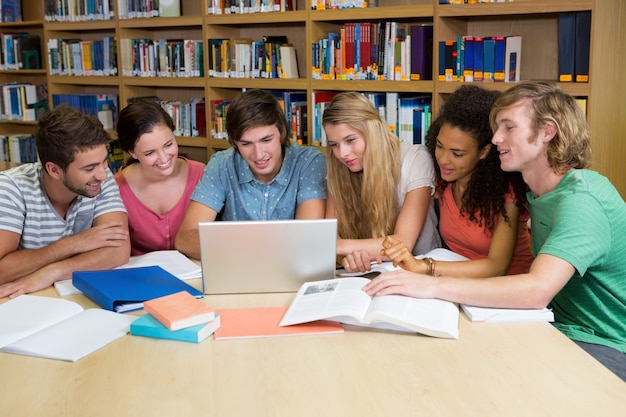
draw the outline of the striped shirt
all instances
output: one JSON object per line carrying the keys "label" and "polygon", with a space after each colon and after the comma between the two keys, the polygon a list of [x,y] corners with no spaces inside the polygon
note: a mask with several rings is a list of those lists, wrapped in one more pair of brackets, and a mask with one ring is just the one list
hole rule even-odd
{"label": "striped shirt", "polygon": [[92,227],[94,219],[104,214],[112,212],[126,212],[116,184],[110,171],[102,185],[101,193],[93,198],[78,195],[68,211],[65,219],[61,217],[53,207],[43,189],[43,175],[41,163],[34,163],[21,165],[6,171],[0,172],[0,229],[16,233],[21,235],[19,249],[35,249],[47,246],[63,237],[71,236]]}

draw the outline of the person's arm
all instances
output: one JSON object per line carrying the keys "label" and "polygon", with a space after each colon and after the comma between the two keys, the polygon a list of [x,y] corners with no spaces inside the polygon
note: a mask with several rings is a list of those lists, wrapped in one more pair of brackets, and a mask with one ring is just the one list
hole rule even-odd
{"label": "person's arm", "polygon": [[191,258],[200,259],[200,249],[198,231],[198,222],[206,222],[215,221],[218,213],[213,209],[192,199],[186,211],[182,222],[178,230],[175,240],[175,246],[177,250]]}
{"label": "person's arm", "polygon": [[[505,221],[504,217],[500,215],[490,244],[488,256],[485,258],[467,261],[459,261],[453,262],[435,260],[435,274],[458,277],[462,276],[471,277],[491,277],[506,274],[515,250],[517,242],[520,211],[514,202],[505,203],[505,209],[510,222]],[[413,255],[403,243],[391,238],[384,240],[382,254],[388,257],[395,265],[410,271],[425,274],[429,272],[429,264],[419,259],[415,259]],[[467,242],[469,247],[473,242]]]}
{"label": "person's arm", "polygon": [[325,207],[326,203],[324,199],[311,199],[303,202],[297,207],[296,212],[296,219],[319,219],[324,218],[325,214]]}
{"label": "person's arm", "polygon": [[[396,222],[394,232],[391,236],[408,247],[413,248],[418,238],[424,224],[428,211],[430,205],[432,188],[428,187],[421,187],[412,190],[407,193]],[[384,237],[379,238],[361,239],[338,239],[337,246],[337,255],[343,256],[342,264],[347,270],[364,272],[371,269],[371,261],[379,262],[383,260],[380,253]]]}
{"label": "person's arm", "polygon": [[296,208],[295,219],[320,219],[325,217],[327,192],[325,180],[326,174],[326,160],[323,154],[316,149],[307,149],[306,155],[310,154],[311,158],[307,162],[302,164],[301,171],[297,173],[293,180],[297,180],[298,184],[298,188],[296,200],[298,205]]}
{"label": "person's arm", "polygon": [[15,297],[21,294],[34,292],[48,287],[57,281],[71,278],[72,272],[78,270],[97,270],[110,269],[128,262],[130,254],[130,244],[128,230],[127,216],[125,212],[110,212],[94,219],[93,226],[85,231],[66,237],[39,249],[16,250],[20,236],[10,232],[0,232],[0,238],[9,237],[6,241],[2,239],[0,267],[4,284],[0,286],[0,298],[7,296]]}
{"label": "person's arm", "polygon": [[477,278],[434,277],[401,270],[382,273],[363,288],[370,295],[400,294],[417,298],[436,298],[469,305],[500,308],[525,308],[538,309],[545,308],[552,299],[563,287],[575,272],[574,266],[562,259],[548,254],[539,254],[532,265],[528,274],[501,276],[487,279]]}

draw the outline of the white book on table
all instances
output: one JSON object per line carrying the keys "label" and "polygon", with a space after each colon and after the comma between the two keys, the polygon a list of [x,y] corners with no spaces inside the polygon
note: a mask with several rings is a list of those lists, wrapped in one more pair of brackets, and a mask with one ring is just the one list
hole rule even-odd
{"label": "white book on table", "polygon": [[537,321],[554,322],[554,315],[552,310],[548,308],[540,309],[520,309],[498,308],[479,307],[466,305],[461,305],[462,310],[469,319],[474,322],[535,322]]}
{"label": "white book on table", "polygon": [[74,362],[118,339],[127,334],[131,323],[137,317],[124,315],[101,309],[84,309],[78,304],[65,299],[28,295],[22,295],[0,305],[0,352],[5,352]]}

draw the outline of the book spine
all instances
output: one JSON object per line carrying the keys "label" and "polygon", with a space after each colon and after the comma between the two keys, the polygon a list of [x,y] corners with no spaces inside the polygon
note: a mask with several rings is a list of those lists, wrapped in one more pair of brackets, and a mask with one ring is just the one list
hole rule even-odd
{"label": "book spine", "polygon": [[590,49],[591,17],[591,11],[581,11],[576,12],[575,25],[575,43],[574,66],[575,82],[589,82],[589,71]]}
{"label": "book spine", "polygon": [[558,15],[558,70],[559,82],[570,82],[574,81],[574,66],[575,44],[576,37],[575,28],[575,12],[563,12]]}

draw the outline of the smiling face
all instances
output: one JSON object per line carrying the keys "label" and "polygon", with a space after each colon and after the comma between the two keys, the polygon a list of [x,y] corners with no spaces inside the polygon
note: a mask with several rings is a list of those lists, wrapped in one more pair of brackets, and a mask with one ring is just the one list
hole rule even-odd
{"label": "smiling face", "polygon": [[473,172],[481,160],[487,157],[491,146],[490,144],[480,149],[477,140],[473,138],[470,134],[457,127],[453,127],[445,122],[442,126],[436,139],[435,155],[440,171],[443,180],[450,183],[457,181],[464,182],[468,182]]}
{"label": "smiling face", "polygon": [[178,155],[178,146],[173,133],[170,128],[164,125],[156,125],[152,131],[142,134],[136,142],[134,147],[130,154],[133,158],[138,160],[142,167],[147,173],[151,173],[158,176],[169,176],[174,170],[175,162]]}
{"label": "smiling face", "polygon": [[108,155],[108,151],[105,144],[85,151],[76,153],[74,161],[69,164],[66,170],[59,170],[62,183],[67,189],[75,194],[91,198],[96,197],[101,191],[101,184],[107,179]]}
{"label": "smiling face", "polygon": [[328,146],[332,149],[333,155],[347,167],[351,172],[359,172],[363,170],[363,159],[366,147],[366,141],[364,137],[360,132],[346,124],[326,124],[324,127],[328,141]]}
{"label": "smiling face", "polygon": [[527,105],[529,105],[525,100],[516,105],[500,110],[495,118],[496,126],[492,142],[497,147],[501,163],[501,168],[505,171],[518,171],[522,172],[534,170],[540,160],[545,166],[546,156],[546,146],[552,136],[545,130],[550,129],[549,125],[535,130]]}
{"label": "smiling face", "polygon": [[263,183],[268,183],[274,179],[279,172],[282,165],[283,155],[279,129],[274,125],[270,125],[251,128],[245,131],[239,140],[234,142],[235,146],[242,157],[248,164],[256,179]]}

